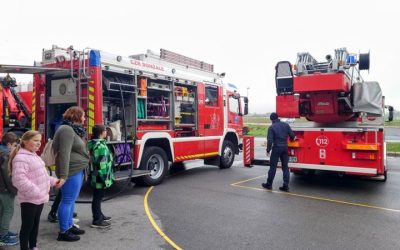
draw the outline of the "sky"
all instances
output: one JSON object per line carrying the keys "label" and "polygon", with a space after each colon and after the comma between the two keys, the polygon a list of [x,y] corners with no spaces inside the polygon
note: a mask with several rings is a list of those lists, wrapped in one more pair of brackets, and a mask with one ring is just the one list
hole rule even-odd
{"label": "sky", "polygon": [[[400,82],[397,77],[400,69],[400,25],[399,5],[396,1],[348,0],[324,1],[304,0],[268,1],[262,0],[232,1],[202,0],[195,1],[185,0],[154,0],[138,1],[116,0],[111,1],[73,0],[64,1],[52,0],[10,0],[1,2],[0,29],[2,33],[0,40],[0,64],[33,65],[33,61],[40,61],[43,48],[50,49],[53,44],[63,47],[73,45],[75,49],[81,50],[87,47],[125,56],[133,54],[145,53],[147,49],[158,52],[161,47],[214,65],[215,72],[226,72],[225,81],[235,84],[243,95],[249,95],[249,112],[263,114],[275,111],[275,92],[274,67],[278,61],[288,60],[295,64],[297,52],[309,52],[319,61],[324,61],[327,54],[334,54],[334,49],[345,47],[351,53],[371,53],[370,70],[362,73],[364,80],[372,80],[380,82],[387,103],[400,110]],[[20,82],[29,82],[33,77],[24,75],[12,75]]]}

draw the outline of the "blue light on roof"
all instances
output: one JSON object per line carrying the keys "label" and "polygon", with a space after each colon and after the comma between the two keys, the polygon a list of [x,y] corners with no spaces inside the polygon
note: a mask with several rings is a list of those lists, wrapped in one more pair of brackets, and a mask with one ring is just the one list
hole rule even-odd
{"label": "blue light on roof", "polygon": [[352,65],[356,64],[357,61],[356,56],[357,55],[351,54],[347,56],[346,60],[346,64],[348,64]]}
{"label": "blue light on roof", "polygon": [[101,62],[100,64],[100,52],[97,50],[91,50],[90,53],[90,57],[89,62],[90,66],[100,66]]}

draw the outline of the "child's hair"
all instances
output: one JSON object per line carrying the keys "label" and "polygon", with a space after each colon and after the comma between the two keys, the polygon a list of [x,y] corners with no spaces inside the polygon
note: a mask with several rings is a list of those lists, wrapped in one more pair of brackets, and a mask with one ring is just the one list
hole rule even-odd
{"label": "child's hair", "polygon": [[99,139],[101,134],[106,130],[106,126],[101,124],[97,124],[93,126],[92,133],[92,137],[90,138],[95,139]]}
{"label": "child's hair", "polygon": [[18,142],[18,137],[15,133],[11,132],[6,132],[8,133],[4,134],[1,140],[1,144],[5,146],[9,143],[12,144],[16,142]]}
{"label": "child's hair", "polygon": [[32,130],[28,130],[30,131],[25,132],[22,136],[19,143],[16,148],[11,151],[9,158],[8,167],[9,165],[9,175],[13,174],[12,173],[12,161],[15,157],[20,148],[25,148],[25,143],[31,139],[35,136],[40,134],[40,132]]}

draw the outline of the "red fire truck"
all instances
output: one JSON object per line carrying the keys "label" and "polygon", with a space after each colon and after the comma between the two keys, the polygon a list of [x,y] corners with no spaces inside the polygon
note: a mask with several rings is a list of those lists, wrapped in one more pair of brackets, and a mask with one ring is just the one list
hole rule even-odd
{"label": "red fire truck", "polygon": [[[342,174],[369,176],[382,176],[386,181],[386,153],[384,135],[384,99],[378,82],[368,82],[363,80],[360,71],[369,69],[369,54],[351,54],[344,48],[336,49],[334,58],[328,55],[325,62],[318,62],[308,53],[298,53],[296,64],[292,66],[290,62],[286,61],[279,62],[276,67],[276,111],[280,117],[295,118],[304,117],[311,122],[300,124],[290,124],[298,139],[289,143],[290,171],[297,173],[304,172],[313,173],[317,170],[335,171]],[[252,163],[254,156],[245,153],[245,164],[248,165]],[[245,151],[248,148],[244,141]]]}
{"label": "red fire truck", "polygon": [[43,50],[43,60],[34,67],[26,66],[0,65],[0,72],[19,73],[34,73],[34,82],[32,112],[32,127],[42,132],[46,138],[52,138],[66,108],[76,105],[80,106],[86,110],[87,120],[87,130],[90,137],[94,124],[106,124],[108,128],[108,143],[114,154],[115,162],[115,172],[118,179],[137,177],[136,181],[148,185],[156,185],[162,182],[167,172],[170,163],[177,164],[187,160],[204,159],[206,164],[217,165],[221,168],[229,168],[233,163],[235,155],[239,153],[241,146],[243,122],[242,116],[247,113],[247,98],[241,97],[236,87],[232,84],[225,84],[221,81],[225,74],[214,73],[213,65],[161,49],[159,54],[149,51],[145,54],[141,54],[124,57],[93,49],[75,50],[72,46],[64,49],[53,45],[52,49]]}
{"label": "red fire truck", "polygon": [[9,131],[12,131],[19,135],[26,131],[30,128],[31,124],[31,109],[32,91],[21,91],[19,92],[14,88],[17,87],[16,80],[9,75],[4,76],[6,77],[0,77],[0,114],[1,118],[0,123],[0,139],[3,134]]}

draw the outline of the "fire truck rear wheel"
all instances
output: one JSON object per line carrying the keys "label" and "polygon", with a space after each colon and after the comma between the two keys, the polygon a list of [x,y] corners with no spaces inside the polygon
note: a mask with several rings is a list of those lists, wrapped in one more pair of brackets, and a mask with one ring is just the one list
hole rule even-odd
{"label": "fire truck rear wheel", "polygon": [[235,154],[234,146],[232,142],[228,140],[225,140],[223,144],[220,160],[220,165],[218,166],[222,169],[230,168],[234,162]]}
{"label": "fire truck rear wheel", "polygon": [[382,181],[385,182],[387,181],[387,170],[384,170],[384,173]]}
{"label": "fire truck rear wheel", "polygon": [[159,185],[163,180],[168,171],[168,161],[167,156],[165,152],[162,148],[155,146],[150,146],[145,149],[141,162],[140,169],[149,170],[151,171],[150,175],[144,176],[134,181],[139,184],[150,186]]}

